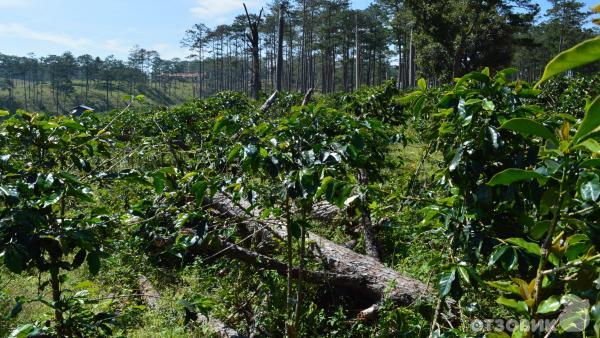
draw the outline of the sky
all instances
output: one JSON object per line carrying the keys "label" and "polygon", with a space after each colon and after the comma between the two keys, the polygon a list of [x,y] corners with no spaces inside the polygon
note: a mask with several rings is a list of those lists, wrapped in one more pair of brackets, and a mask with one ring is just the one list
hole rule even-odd
{"label": "sky", "polygon": [[[261,7],[265,7],[270,0],[84,0],[0,0],[0,53],[23,56],[33,52],[37,56],[44,56],[50,54],[61,54],[65,51],[71,51],[74,55],[89,54],[103,57],[114,54],[117,58],[125,58],[133,46],[137,44],[144,48],[158,51],[163,58],[185,57],[188,53],[179,44],[185,31],[194,24],[201,22],[211,27],[219,24],[230,23],[235,16],[243,13],[242,1],[247,4],[250,12],[257,12]],[[354,0],[353,8],[365,8],[373,1],[369,0]],[[599,0],[585,0],[589,8]],[[546,9],[548,3],[544,0],[540,0],[541,7]]]}

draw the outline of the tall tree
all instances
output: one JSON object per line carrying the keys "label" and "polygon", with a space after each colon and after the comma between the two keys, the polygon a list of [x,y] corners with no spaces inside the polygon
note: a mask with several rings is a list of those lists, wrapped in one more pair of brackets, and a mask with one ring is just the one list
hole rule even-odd
{"label": "tall tree", "polygon": [[285,4],[281,3],[279,6],[279,14],[278,33],[277,52],[276,75],[276,90],[281,92],[282,88],[283,64],[284,57],[283,56],[283,40],[284,36],[285,14]]}
{"label": "tall tree", "polygon": [[204,55],[203,54],[204,50],[210,30],[206,25],[199,23],[201,24],[196,24],[190,29],[186,31],[185,36],[181,42],[182,46],[187,47],[195,54],[190,55],[190,57],[196,57],[198,62],[197,75],[197,93],[198,97],[203,97],[203,63],[202,63]]}
{"label": "tall tree", "polygon": [[547,26],[551,32],[555,32],[558,36],[557,42],[557,52],[561,52],[566,46],[570,46],[574,44],[574,41],[579,41],[577,33],[581,32],[586,18],[592,14],[585,10],[585,4],[575,0],[548,0],[552,6],[547,10],[546,15],[548,19]]}
{"label": "tall tree", "polygon": [[245,34],[251,50],[252,60],[252,76],[251,95],[254,99],[258,99],[261,90],[260,67],[260,51],[259,46],[260,42],[259,37],[259,28],[262,18],[263,9],[262,8],[257,16],[251,16],[248,11],[245,3],[243,4],[248,25],[249,31]]}
{"label": "tall tree", "polygon": [[84,97],[86,102],[88,101],[90,88],[90,81],[97,76],[99,69],[97,64],[92,56],[88,54],[78,56],[77,61],[78,65],[85,80],[85,95]]}
{"label": "tall tree", "polygon": [[[450,59],[443,67],[448,69],[447,73],[453,77],[459,76],[471,70],[488,66],[495,68],[509,66],[516,41],[512,38],[525,22],[525,18],[532,20],[539,7],[533,4],[528,0],[459,0],[455,1],[447,0],[405,0],[415,18],[416,25],[428,38],[432,42],[442,47]],[[518,22],[514,21],[515,16],[524,19]],[[442,63],[446,60],[442,58],[435,61]]]}

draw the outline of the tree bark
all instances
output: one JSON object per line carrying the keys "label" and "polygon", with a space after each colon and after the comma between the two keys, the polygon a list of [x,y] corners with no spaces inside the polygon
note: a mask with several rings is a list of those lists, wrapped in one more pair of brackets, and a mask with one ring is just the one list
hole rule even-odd
{"label": "tree bark", "polygon": [[306,93],[304,97],[302,102],[302,106],[306,106],[309,102],[312,96],[313,92],[313,88],[309,88],[309,89]]}
{"label": "tree bark", "polygon": [[[378,244],[376,239],[375,232],[373,228],[370,211],[368,205],[368,196],[365,195],[361,200],[361,204],[360,208],[361,214],[361,224],[363,232],[365,243],[365,250],[368,255],[379,261],[380,259]],[[360,169],[358,175],[358,180],[361,185],[366,186],[368,185],[368,179],[366,174],[366,170]]]}
{"label": "tree bark", "polygon": [[[333,286],[346,289],[355,293],[364,299],[373,303],[377,303],[385,299],[390,299],[400,305],[408,305],[420,298],[426,297],[428,291],[426,286],[420,281],[403,275],[393,269],[387,267],[372,257],[360,254],[310,232],[306,233],[310,251],[324,262],[327,275],[320,275],[320,277],[307,271],[303,274],[306,281],[322,280]],[[266,222],[258,221],[260,210],[249,211],[249,205],[243,201],[238,205],[225,195],[219,194],[209,201],[212,208],[219,212],[219,216],[226,219],[233,218],[244,223],[250,230],[257,231],[268,228],[263,238],[274,236],[283,239],[287,236],[284,222],[274,218],[270,219]],[[271,265],[278,271],[287,272],[287,266],[281,262],[281,266]],[[271,264],[276,264],[269,260],[265,260]],[[235,250],[239,254],[241,250]]]}
{"label": "tree bark", "polygon": [[157,308],[158,300],[160,299],[160,295],[158,291],[154,288],[152,284],[146,276],[140,275],[138,278],[138,284],[140,292],[143,302],[153,309]]}
{"label": "tree bark", "polygon": [[279,24],[278,31],[277,52],[276,75],[276,91],[282,91],[283,62],[283,40],[284,36],[285,12],[285,8],[284,4],[280,4],[279,9]]}
{"label": "tree bark", "polygon": [[268,111],[271,106],[275,103],[277,98],[279,94],[280,93],[276,90],[265,102],[261,107],[261,110],[263,113]]}
{"label": "tree bark", "polygon": [[250,31],[246,36],[249,42],[251,48],[252,62],[252,78],[251,95],[255,100],[259,98],[261,87],[260,76],[260,72],[259,33],[258,27],[260,24],[263,10],[260,11],[257,19],[253,21],[250,17],[247,8],[243,3],[245,11],[247,20]]}
{"label": "tree bark", "polygon": [[360,86],[360,46],[359,41],[358,20],[358,14],[356,14],[355,19],[355,75],[355,90],[358,90]]}

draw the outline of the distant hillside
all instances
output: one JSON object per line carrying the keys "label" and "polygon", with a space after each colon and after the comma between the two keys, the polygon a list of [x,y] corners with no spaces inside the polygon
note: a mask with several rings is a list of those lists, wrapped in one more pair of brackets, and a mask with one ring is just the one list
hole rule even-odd
{"label": "distant hillside", "polygon": [[107,92],[105,84],[101,82],[97,82],[90,84],[86,100],[86,88],[85,81],[79,80],[73,81],[73,90],[69,93],[60,92],[57,96],[48,82],[39,83],[35,84],[29,81],[15,80],[12,89],[0,88],[0,109],[14,111],[18,109],[24,109],[30,111],[39,111],[55,113],[62,113],[67,112],[77,105],[86,105],[94,108],[98,111],[106,111],[121,107],[126,104],[125,96],[143,94],[148,102],[159,105],[175,105],[185,101],[193,96],[193,84],[188,82],[177,82],[170,86],[162,86],[157,83],[150,82],[136,85],[131,88],[129,84],[113,82]]}

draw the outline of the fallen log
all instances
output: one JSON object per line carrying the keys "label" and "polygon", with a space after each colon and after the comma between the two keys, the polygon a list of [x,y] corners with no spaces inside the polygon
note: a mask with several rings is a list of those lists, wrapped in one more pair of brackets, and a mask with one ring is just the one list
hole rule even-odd
{"label": "fallen log", "polygon": [[244,338],[247,336],[241,336],[238,332],[231,328],[226,326],[224,323],[212,317],[207,319],[199,315],[197,322],[209,328],[217,337],[224,338]]}
{"label": "fallen log", "polygon": [[[415,279],[404,276],[398,272],[384,265],[374,258],[360,254],[326,239],[308,231],[309,249],[324,262],[324,269],[333,274],[328,277],[342,276],[351,282],[347,283],[337,280],[336,285],[357,292],[367,300],[373,303],[377,303],[385,299],[391,299],[399,305],[407,306],[413,303],[418,299],[426,297],[428,293],[426,285]],[[273,218],[263,221],[259,220],[259,210],[248,211],[250,206],[245,202],[235,203],[227,196],[223,194],[216,194],[210,202],[211,207],[219,213],[221,218],[233,218],[244,223],[252,231],[257,231],[268,227],[275,237],[286,238],[287,234],[284,223],[280,220]],[[274,263],[263,257],[256,256],[252,258],[244,257],[246,259],[261,262]],[[237,252],[231,254],[249,254],[244,252],[232,247]],[[325,282],[327,276],[322,276]]]}
{"label": "fallen log", "polygon": [[[219,254],[212,257],[225,256],[230,257],[264,269],[274,270],[284,276],[287,272],[287,265],[280,261],[259,253],[249,250],[238,245],[227,241],[221,238],[220,243]],[[359,289],[368,282],[366,279],[350,275],[343,275],[325,271],[320,271],[302,270],[302,274],[304,279],[310,282],[320,284],[325,283],[330,285],[352,289]],[[293,267],[291,273],[292,277],[296,278],[299,276],[301,269],[297,267]]]}
{"label": "fallen log", "polygon": [[146,276],[140,275],[138,278],[138,284],[143,302],[153,309],[157,307],[157,303],[160,298],[160,294],[158,292],[153,286]]}

